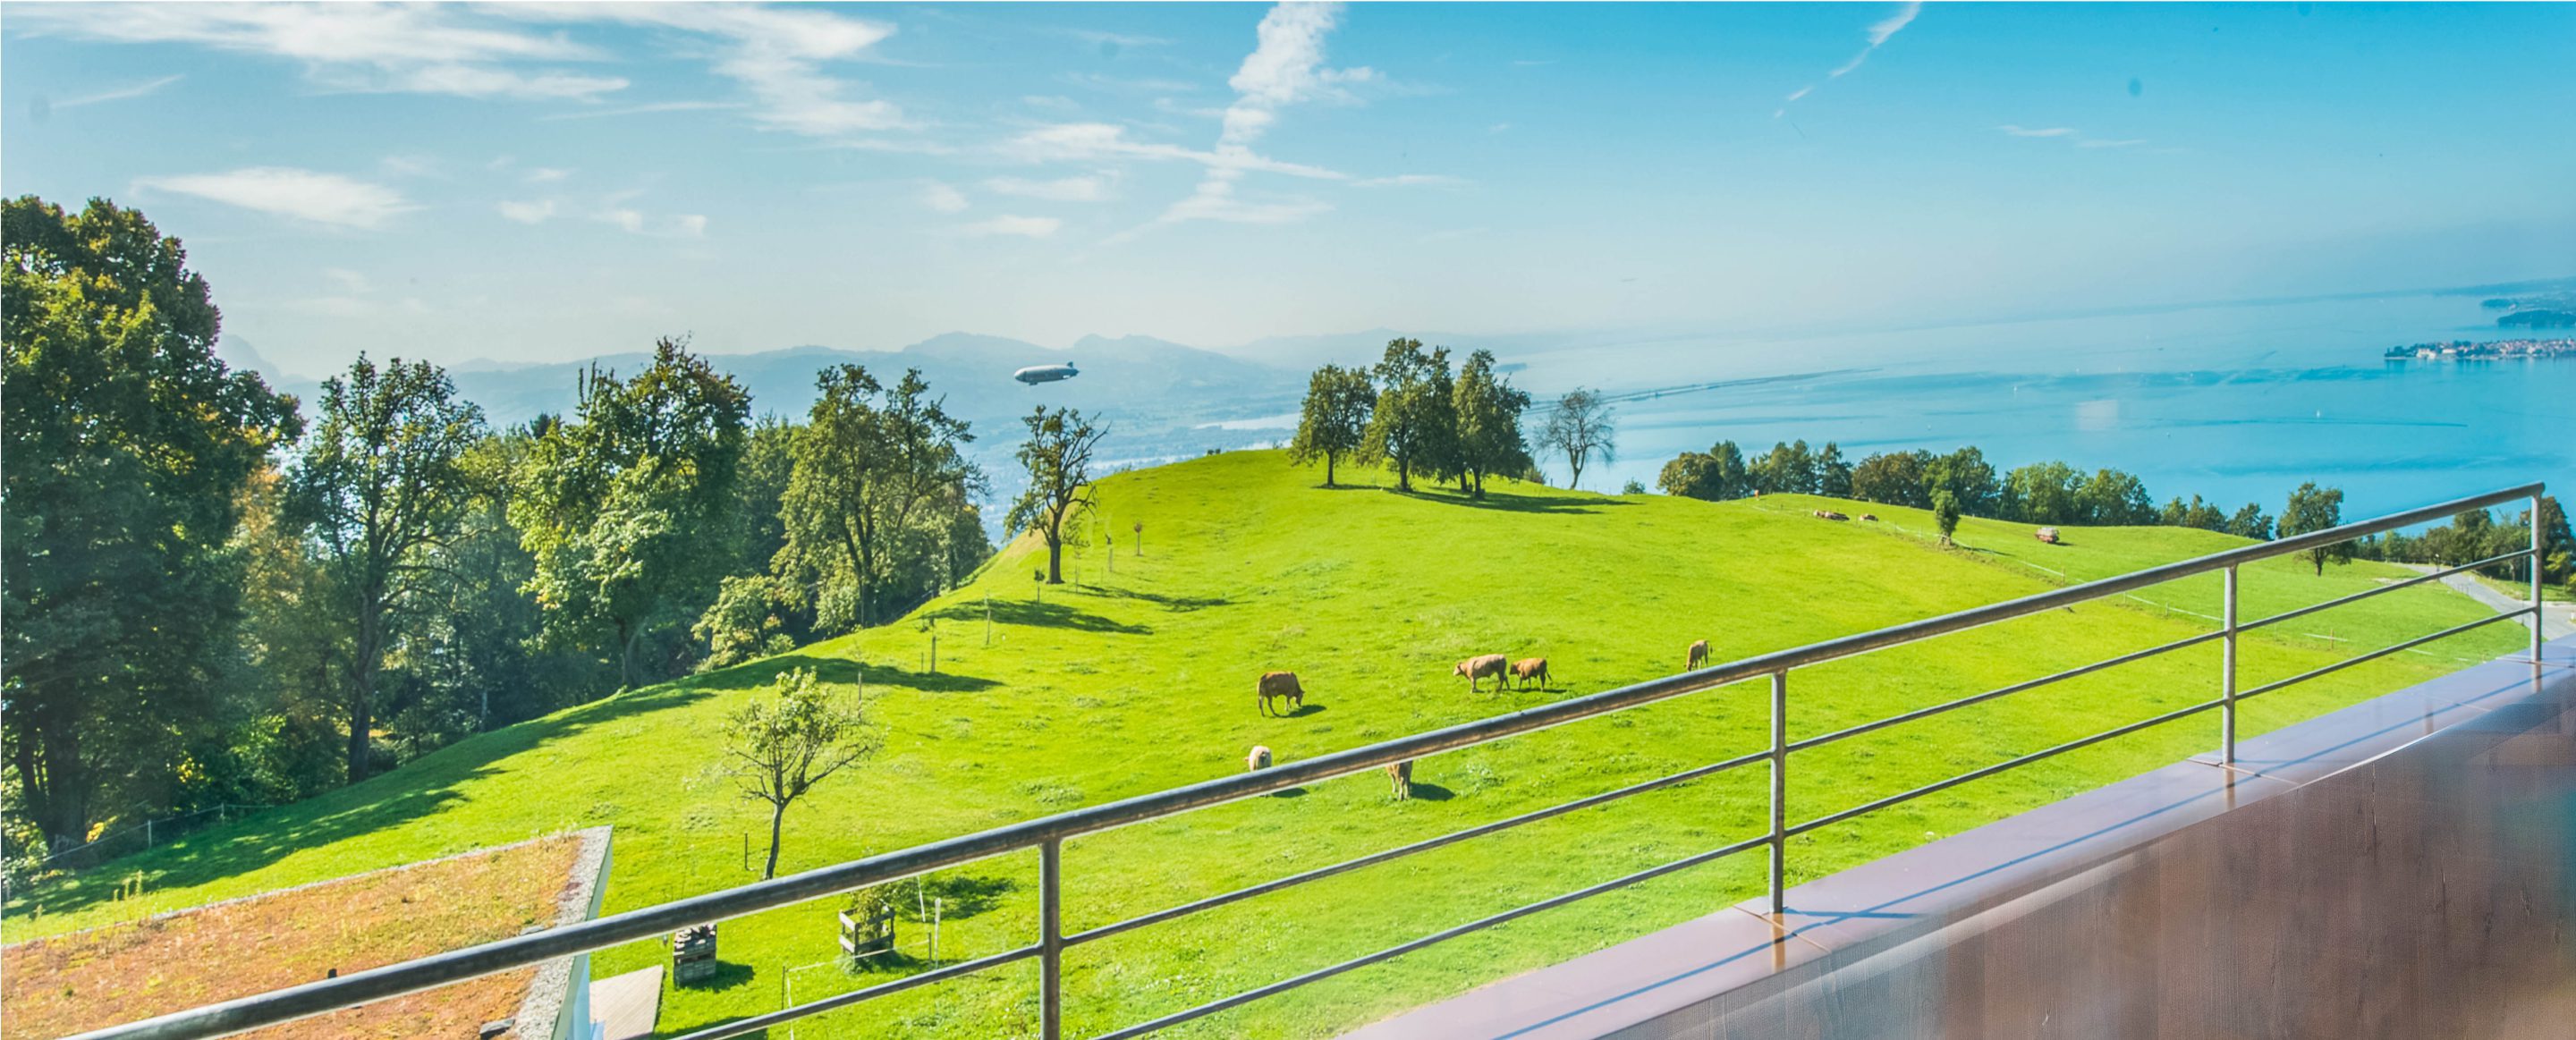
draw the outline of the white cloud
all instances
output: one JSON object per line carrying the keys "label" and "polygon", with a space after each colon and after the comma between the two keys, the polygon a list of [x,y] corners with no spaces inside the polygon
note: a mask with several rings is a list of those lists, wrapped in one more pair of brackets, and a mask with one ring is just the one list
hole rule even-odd
{"label": "white cloud", "polygon": [[953,214],[969,208],[970,202],[964,194],[950,185],[933,181],[922,186],[921,201],[924,206],[938,213]]}
{"label": "white cloud", "polygon": [[907,126],[900,108],[888,100],[850,97],[853,84],[824,73],[825,63],[858,59],[896,31],[892,25],[844,17],[821,9],[767,7],[748,4],[653,4],[600,9],[577,5],[554,9],[574,18],[596,14],[628,23],[656,25],[714,37],[719,43],[711,70],[740,84],[751,97],[751,120],[762,128],[826,139]]}
{"label": "white cloud", "polygon": [[594,214],[593,219],[614,225],[632,234],[670,238],[702,238],[709,220],[703,215],[687,214],[663,218],[653,218],[635,209],[611,206]]}
{"label": "white cloud", "polygon": [[984,182],[987,189],[999,194],[1053,201],[1099,201],[1108,198],[1114,175],[1104,174],[1040,180],[1017,177],[995,177]]}
{"label": "white cloud", "polygon": [[[1831,70],[1827,75],[1828,80],[1840,78],[1860,68],[1875,51],[1917,18],[1922,6],[1920,0],[1907,0],[1890,16],[1868,27],[1865,33],[1866,45],[1846,63]],[[1813,92],[1817,85],[1811,84],[1788,95],[1774,115],[1775,119],[1784,116],[1788,106]]]}
{"label": "white cloud", "polygon": [[[1333,69],[1325,65],[1325,40],[1337,25],[1343,8],[1337,3],[1281,3],[1271,8],[1256,29],[1256,45],[1227,83],[1237,94],[1221,116],[1221,130],[1214,151],[1203,161],[1208,166],[1193,194],[1171,205],[1155,222],[1161,224],[1200,220],[1254,224],[1285,224],[1331,210],[1330,204],[1314,198],[1291,197],[1268,201],[1249,201],[1237,193],[1239,183],[1249,170],[1275,170],[1279,165],[1251,150],[1287,107],[1313,100],[1352,100],[1345,86],[1378,78],[1370,68]],[[1318,170],[1326,179],[1347,180],[1343,175]]]}
{"label": "white cloud", "polygon": [[342,268],[325,268],[322,273],[325,277],[346,292],[352,294],[365,294],[371,290],[371,283],[362,273]]}
{"label": "white cloud", "polygon": [[129,86],[51,103],[50,107],[59,110],[146,96],[181,80],[184,76],[174,74]]}
{"label": "white cloud", "polygon": [[550,199],[530,202],[504,201],[498,204],[497,209],[502,217],[519,223],[533,225],[541,223],[555,215],[557,207],[555,202]]}
{"label": "white cloud", "polygon": [[191,4],[42,5],[10,11],[13,27],[23,32],[123,43],[185,43],[300,62],[311,80],[330,89],[445,94],[480,98],[591,99],[626,87],[626,79],[580,74],[552,68],[524,69],[510,66],[591,60],[596,54],[559,36],[530,33],[492,23],[474,9],[426,5],[209,3]]}
{"label": "white cloud", "polygon": [[2027,128],[2011,124],[1996,127],[1999,131],[2010,136],[2024,138],[2042,138],[2063,140],[2074,147],[2088,149],[2113,149],[2134,147],[2149,143],[2143,139],[2101,139],[2085,137],[2075,128],[2065,127]]}
{"label": "white cloud", "polygon": [[671,101],[645,104],[617,108],[555,113],[540,118],[545,121],[579,120],[667,112],[743,109],[749,106],[738,102],[696,101]]}
{"label": "white cloud", "polygon": [[1086,162],[1120,158],[1190,161],[1208,166],[1277,173],[1317,179],[1346,180],[1348,175],[1319,167],[1278,161],[1244,150],[1225,152],[1200,151],[1170,144],[1137,141],[1127,137],[1124,127],[1106,123],[1089,122],[1056,124],[1027,131],[1001,146],[1004,157],[1030,162]]}
{"label": "white cloud", "polygon": [[359,228],[376,228],[392,216],[415,208],[390,188],[333,174],[283,167],[252,167],[224,173],[139,178],[134,184],[139,188],[183,194],[261,212],[291,217],[316,223]]}
{"label": "white cloud", "polygon": [[560,181],[570,176],[572,171],[560,168],[539,167],[529,170],[522,178],[529,183],[548,183]]}
{"label": "white cloud", "polygon": [[1050,237],[1058,231],[1062,222],[1058,218],[1003,215],[965,226],[964,230],[968,235],[991,236],[1001,235],[1040,238]]}

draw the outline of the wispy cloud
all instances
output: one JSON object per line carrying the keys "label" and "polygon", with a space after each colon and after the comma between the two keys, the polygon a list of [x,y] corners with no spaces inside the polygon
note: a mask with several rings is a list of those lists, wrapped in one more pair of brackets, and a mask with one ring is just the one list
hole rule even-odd
{"label": "wispy cloud", "polygon": [[605,109],[596,109],[556,113],[540,117],[547,121],[580,120],[669,112],[743,109],[750,106],[740,102],[700,101],[669,101]]}
{"label": "wispy cloud", "polygon": [[1001,215],[987,220],[967,225],[963,229],[966,234],[977,236],[1015,236],[1031,238],[1045,238],[1053,236],[1061,226],[1061,220],[1053,217],[1040,217]]}
{"label": "wispy cloud", "polygon": [[1044,180],[1015,177],[996,177],[983,182],[987,189],[999,194],[1053,201],[1099,201],[1108,198],[1116,175],[1109,173]]}
{"label": "wispy cloud", "polygon": [[561,168],[539,167],[530,170],[522,176],[527,183],[548,183],[560,181],[569,177],[573,171]]}
{"label": "wispy cloud", "polygon": [[50,107],[56,110],[81,107],[91,105],[146,96],[181,80],[185,76],[173,74],[129,86],[50,103]]}
{"label": "wispy cloud", "polygon": [[593,219],[616,226],[632,234],[669,238],[702,238],[708,225],[708,217],[696,214],[683,214],[664,217],[651,217],[636,209],[612,206],[593,213]]}
{"label": "wispy cloud", "polygon": [[134,185],[140,189],[187,195],[237,207],[327,225],[365,229],[374,229],[398,214],[414,209],[394,189],[337,175],[287,167],[252,167],[221,173],[138,178]]}
{"label": "wispy cloud", "polygon": [[959,212],[969,208],[970,202],[964,194],[948,184],[935,181],[923,184],[919,198],[923,206],[935,212],[947,214]]}
{"label": "wispy cloud", "polygon": [[827,138],[905,127],[908,123],[897,104],[878,98],[855,97],[857,85],[826,73],[826,64],[860,59],[895,32],[893,25],[847,17],[822,9],[768,7],[749,4],[650,4],[595,8],[579,5],[550,10],[569,18],[604,17],[628,23],[660,26],[710,37],[716,44],[710,70],[739,84],[751,98],[751,121],[762,128],[810,137]]}
{"label": "wispy cloud", "polygon": [[[1825,80],[1839,79],[1859,69],[1876,50],[1914,21],[1922,7],[1920,0],[1908,0],[1889,16],[1869,26],[1865,33],[1866,42],[1863,48],[1844,64],[1829,71]],[[1775,112],[1774,118],[1785,116],[1788,106],[1813,93],[1820,84],[1809,84],[1789,94]]]}
{"label": "wispy cloud", "polygon": [[1258,26],[1256,46],[1227,83],[1237,95],[1224,112],[1214,154],[1193,194],[1171,205],[1156,221],[1162,224],[1201,220],[1257,224],[1291,223],[1331,209],[1329,204],[1317,199],[1294,197],[1268,201],[1244,199],[1237,190],[1246,172],[1267,163],[1252,150],[1287,107],[1318,99],[1348,99],[1347,85],[1376,79],[1377,73],[1368,67],[1337,69],[1325,66],[1325,41],[1338,24],[1342,9],[1338,3],[1282,3],[1272,7]]}
{"label": "wispy cloud", "polygon": [[559,36],[534,33],[495,22],[470,9],[424,5],[207,3],[191,4],[38,5],[10,11],[13,28],[26,33],[125,43],[182,43],[301,62],[309,79],[327,89],[442,94],[479,98],[592,99],[628,86],[624,78],[526,66],[588,61],[596,54]]}
{"label": "wispy cloud", "polygon": [[2003,124],[1995,129],[2011,137],[2061,140],[2077,148],[2090,149],[2115,149],[2130,148],[2147,144],[2146,139],[2104,139],[2087,137],[2075,128],[2061,127],[2028,128],[2012,124]]}
{"label": "wispy cloud", "polygon": [[528,201],[502,201],[497,206],[498,213],[506,219],[528,225],[540,224],[554,216],[558,206],[553,200]]}

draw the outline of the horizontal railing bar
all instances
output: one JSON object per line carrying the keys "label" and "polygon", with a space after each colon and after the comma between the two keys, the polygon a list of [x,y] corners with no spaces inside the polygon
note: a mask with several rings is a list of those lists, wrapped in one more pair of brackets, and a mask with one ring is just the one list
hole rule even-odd
{"label": "horizontal railing bar", "polygon": [[1937,782],[1883,798],[1785,829],[1784,836],[1795,836],[1883,808],[2009,770],[2024,765],[2219,707],[2225,701],[2213,699],[2108,730],[2083,738],[2024,755]]}
{"label": "horizontal railing bar", "polygon": [[2498,622],[2536,613],[2535,608],[2526,606],[2374,650],[2287,678],[2252,688],[2238,694],[2239,701],[2286,687],[2417,646]]}
{"label": "horizontal railing bar", "polygon": [[1156,1019],[1100,1035],[1092,1040],[1121,1040],[1150,1033],[1408,953],[1470,933],[1621,888],[1768,844],[1767,834],[1689,856],[1565,894],[1531,903],[1372,953]]}
{"label": "horizontal railing bar", "polygon": [[1700,778],[1767,759],[1769,752],[1756,752],[1512,817],[1471,827],[1404,846],[1269,881],[1066,936],[1065,945],[1075,945],[1184,916],[1309,881],[1316,880],[1472,838]]}
{"label": "horizontal railing bar", "polygon": [[2227,633],[2222,630],[2193,636],[1977,694],[1790,743],[1786,749],[1793,752],[1825,744],[2068,679],[2175,650],[2223,639]]}
{"label": "horizontal railing bar", "polygon": [[2531,556],[2531,549],[2521,549],[2464,565],[2426,573],[2409,579],[2378,586],[2355,593],[2240,624],[2236,628],[2241,632],[2277,623],[2370,597],[2432,581],[2508,560]]}
{"label": "horizontal railing bar", "polygon": [[674,1040],[718,1040],[742,1035],[925,985],[1035,957],[1042,950],[1036,944],[916,974],[867,988],[830,996],[773,1012],[720,1024],[682,1035]]}
{"label": "horizontal railing bar", "polygon": [[1247,773],[1150,793],[612,915],[82,1034],[79,1040],[173,1040],[224,1035],[668,933],[682,927],[738,917],[1190,810],[1238,801],[1424,756],[1560,726],[1592,717],[1785,671],[2030,615],[2248,562],[2442,519],[2461,512],[2539,496],[2545,485],[2531,483],[1924,619],[1757,656]]}

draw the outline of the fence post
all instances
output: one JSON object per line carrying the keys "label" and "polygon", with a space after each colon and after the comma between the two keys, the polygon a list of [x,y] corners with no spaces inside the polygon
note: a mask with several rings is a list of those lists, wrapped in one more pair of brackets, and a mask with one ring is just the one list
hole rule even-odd
{"label": "fence post", "polygon": [[2531,500],[2528,523],[2530,538],[2529,553],[2530,625],[2531,629],[2530,646],[2535,678],[2540,674],[2544,637],[2543,563],[2542,498],[2536,493]]}
{"label": "fence post", "polygon": [[1785,776],[1787,757],[1786,697],[1787,674],[1785,669],[1771,675],[1769,882],[1770,911],[1777,924],[1784,916],[1786,791]]}
{"label": "fence post", "polygon": [[1041,845],[1040,944],[1042,1005],[1041,1040],[1059,1040],[1061,1033],[1061,995],[1062,963],[1060,839],[1050,838]]}
{"label": "fence post", "polygon": [[2222,765],[2232,766],[2236,763],[2237,725],[2239,586],[2238,567],[2232,564],[2224,570],[2222,674]]}

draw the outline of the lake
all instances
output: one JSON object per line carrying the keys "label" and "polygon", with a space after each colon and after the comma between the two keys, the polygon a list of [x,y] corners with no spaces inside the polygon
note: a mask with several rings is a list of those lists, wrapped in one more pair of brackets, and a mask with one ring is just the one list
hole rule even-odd
{"label": "lake", "polygon": [[2381,513],[2541,479],[2562,496],[2576,487],[2576,359],[2473,364],[2383,363],[2385,347],[2431,340],[2512,338],[2472,296],[2424,294],[1827,334],[1662,339],[1520,354],[1530,367],[1515,382],[1544,391],[1583,382],[1614,393],[1698,382],[1734,383],[1619,404],[1619,461],[1586,472],[1585,485],[1608,490],[1631,478],[1651,486],[1664,461],[1730,438],[1751,456],[1782,440],[1837,441],[1854,461],[1874,451],[1978,445],[2000,469],[2046,459],[2138,473],[2158,501],[2198,493],[2230,510],[2250,500],[2276,515],[2291,489],[2308,479],[2345,489],[2348,518]]}

